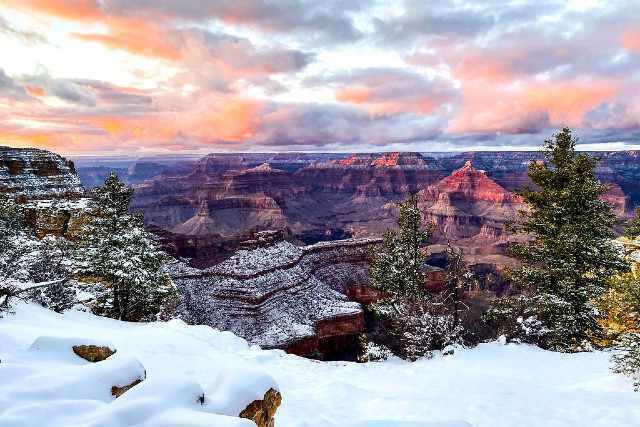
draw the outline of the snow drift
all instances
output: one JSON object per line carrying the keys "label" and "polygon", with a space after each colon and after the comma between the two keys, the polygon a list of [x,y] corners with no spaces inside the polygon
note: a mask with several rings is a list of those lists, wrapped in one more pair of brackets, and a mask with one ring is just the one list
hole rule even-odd
{"label": "snow drift", "polygon": [[[522,427],[557,426],[593,427],[604,426],[628,427],[640,425],[640,394],[633,392],[630,380],[609,372],[609,354],[600,352],[577,354],[554,353],[523,345],[484,344],[475,349],[457,350],[455,355],[410,363],[395,359],[380,363],[318,362],[286,354],[279,350],[263,350],[228,332],[221,332],[206,326],[190,326],[180,321],[149,323],[126,323],[77,312],[62,315],[28,304],[19,304],[15,314],[0,318],[0,425],[4,427],[23,426],[106,426],[255,426],[254,422],[236,417],[249,403],[262,397],[269,388],[279,389],[284,398],[275,418],[277,427]],[[75,355],[70,347],[79,344],[106,345],[118,351],[102,362],[90,363]],[[111,386],[126,385],[140,378],[145,379],[116,399],[110,394]]]}

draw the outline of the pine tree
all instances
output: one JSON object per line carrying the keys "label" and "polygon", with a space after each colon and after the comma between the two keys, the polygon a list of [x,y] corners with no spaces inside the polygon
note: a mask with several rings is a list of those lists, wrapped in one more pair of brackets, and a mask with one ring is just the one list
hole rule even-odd
{"label": "pine tree", "polygon": [[602,300],[600,306],[606,315],[603,326],[608,333],[608,338],[613,338],[616,351],[612,358],[614,372],[623,374],[633,379],[635,391],[640,391],[640,264],[637,260],[638,251],[631,252],[632,267],[630,272],[615,276],[611,281],[611,288]]}
{"label": "pine tree", "polygon": [[433,226],[423,227],[416,196],[412,195],[400,205],[398,229],[385,232],[383,244],[372,253],[373,260],[371,269],[372,285],[385,296],[373,306],[374,314],[382,326],[375,331],[375,336],[370,337],[376,345],[387,346],[401,357],[411,360],[430,355],[432,350],[441,349],[458,341],[461,331],[452,314],[443,309],[444,305],[435,301],[426,291],[424,269],[425,256],[422,251],[432,232]]}
{"label": "pine tree", "polygon": [[81,262],[80,273],[104,280],[110,290],[95,308],[97,313],[123,320],[145,320],[153,318],[160,310],[163,303],[175,293],[173,285],[163,268],[168,256],[162,251],[151,233],[145,230],[140,215],[130,213],[129,209],[134,190],[119,180],[116,174],[112,173],[106,178],[104,186],[97,188],[94,192],[90,209],[92,213],[83,245],[78,255]]}
{"label": "pine tree", "polygon": [[[529,168],[529,176],[538,189],[526,188],[520,193],[530,209],[523,213],[523,222],[519,230],[533,239],[527,243],[513,247],[513,254],[523,261],[523,266],[512,275],[513,283],[525,293],[513,299],[512,314],[517,317],[514,323],[524,341],[532,341],[545,348],[561,351],[576,351],[588,348],[601,333],[597,320],[598,312],[595,303],[606,289],[610,277],[628,267],[621,253],[613,245],[615,216],[608,204],[599,198],[607,189],[595,178],[594,171],[597,160],[589,155],[577,153],[575,147],[577,141],[572,135],[570,130],[565,128],[550,140],[545,141],[545,162],[533,162]],[[502,300],[498,305],[499,310],[489,314],[509,315],[509,303]]]}
{"label": "pine tree", "polygon": [[0,194],[0,252],[0,311],[7,311],[10,307],[10,300],[15,298],[34,301],[60,312],[75,303],[75,291],[66,285],[70,277],[70,267],[67,256],[69,244],[65,239],[48,235],[40,240],[36,237],[34,231],[26,224],[21,207],[17,204],[8,195]]}
{"label": "pine tree", "polygon": [[635,218],[631,221],[625,231],[625,236],[632,239],[640,238],[640,208],[636,208],[636,214]]}
{"label": "pine tree", "polygon": [[443,293],[443,300],[453,317],[455,326],[460,324],[462,311],[468,308],[464,303],[464,293],[472,287],[475,282],[473,275],[469,269],[464,257],[463,249],[459,248],[455,248],[448,242],[447,249],[447,259],[448,263],[445,272],[445,289]]}
{"label": "pine tree", "polygon": [[417,204],[417,199],[416,195],[411,195],[406,201],[401,204],[398,223],[399,230],[388,230],[384,235],[384,240],[381,247],[374,250],[371,271],[372,283],[373,287],[388,296],[384,301],[398,310],[397,302],[407,299],[422,299],[425,294],[425,280],[423,269],[425,258],[420,248],[427,242],[432,232],[432,227],[423,228],[421,214]]}

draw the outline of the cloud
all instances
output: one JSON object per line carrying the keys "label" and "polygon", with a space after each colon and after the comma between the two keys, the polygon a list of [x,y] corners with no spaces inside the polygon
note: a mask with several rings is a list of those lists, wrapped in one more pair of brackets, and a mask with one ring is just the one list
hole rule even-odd
{"label": "cloud", "polygon": [[360,106],[373,114],[387,114],[410,113],[425,115],[433,114],[455,100],[458,94],[451,81],[437,76],[429,76],[413,71],[397,68],[369,68],[353,70],[345,73],[336,73],[307,79],[306,84],[313,86],[323,86],[332,88],[338,101]]}
{"label": "cloud", "polygon": [[19,84],[6,74],[2,68],[0,68],[0,98],[17,101],[25,101],[31,99],[25,88]]}
{"label": "cloud", "polygon": [[25,43],[31,44],[42,43],[46,43],[47,41],[45,37],[35,32],[25,30],[18,28],[13,25],[2,16],[0,14],[0,34],[5,34],[17,38]]}
{"label": "cloud", "polygon": [[[419,148],[421,144],[439,144],[443,147],[524,146],[536,145],[559,126],[570,126],[597,143],[628,141],[637,136],[640,116],[640,35],[635,17],[640,13],[640,4],[618,0],[585,4],[555,0],[524,2],[506,0],[418,2],[414,1],[386,2],[359,0],[181,0],[4,0],[3,16],[17,16],[17,20],[0,19],[0,37],[24,49],[26,55],[6,70],[37,70],[41,61],[48,70],[24,75],[0,75],[0,142],[33,143],[74,151],[194,149],[305,149]],[[72,58],[78,48],[78,61],[104,60],[104,72],[93,76],[92,64],[54,61],[60,51]]]}
{"label": "cloud", "polygon": [[220,0],[205,2],[198,0],[182,0],[178,2],[169,0],[113,0],[104,2],[105,9],[113,13],[160,19],[174,19],[189,22],[201,22],[213,19],[232,25],[242,25],[261,31],[276,33],[299,33],[304,42],[324,43],[329,42],[335,43],[352,42],[361,38],[362,34],[356,27],[350,14],[361,10],[367,2],[360,0],[328,0],[320,2],[313,0],[296,1],[288,0]]}

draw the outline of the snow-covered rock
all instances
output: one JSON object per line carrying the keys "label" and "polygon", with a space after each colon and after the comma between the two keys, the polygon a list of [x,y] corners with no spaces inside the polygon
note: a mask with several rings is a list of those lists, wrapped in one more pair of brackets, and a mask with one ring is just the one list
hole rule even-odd
{"label": "snow-covered rock", "polygon": [[[217,332],[207,327],[190,327],[179,321],[150,324],[130,324],[76,312],[62,316],[35,306],[23,304],[17,308],[18,314],[0,319],[0,420],[1,426],[176,426],[256,426],[253,422],[238,417],[253,401],[262,400],[268,390],[279,390],[275,380],[250,358],[257,350],[249,347],[245,341],[230,334]],[[73,345],[105,345],[118,350],[107,359],[92,364],[74,353]]]}
{"label": "snow-covered rock", "polygon": [[73,162],[69,161],[55,153],[45,150],[30,148],[22,148],[0,147],[0,191],[29,199],[76,198],[84,195],[84,189],[76,172]]}
{"label": "snow-covered rock", "polygon": [[255,344],[268,348],[281,348],[300,355],[323,353],[322,346],[334,337],[355,336],[364,329],[362,306],[358,303],[349,301],[345,294],[349,286],[369,283],[368,254],[371,247],[380,241],[375,239],[350,239],[299,247],[287,242],[281,242],[271,246],[249,250],[240,250],[231,258],[218,265],[202,270],[178,264],[171,267],[171,276],[181,292],[180,316],[190,323],[204,324],[224,330],[229,330]]}

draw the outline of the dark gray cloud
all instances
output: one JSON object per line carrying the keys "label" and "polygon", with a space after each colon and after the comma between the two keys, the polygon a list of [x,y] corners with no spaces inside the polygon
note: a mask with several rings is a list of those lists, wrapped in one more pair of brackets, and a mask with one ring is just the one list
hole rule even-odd
{"label": "dark gray cloud", "polygon": [[54,96],[64,101],[83,106],[92,107],[96,105],[97,99],[94,93],[87,86],[68,79],[53,78],[45,71],[40,71],[39,73],[31,76],[23,76],[20,80],[25,84],[43,89],[47,95]]}
{"label": "dark gray cloud", "polygon": [[403,3],[405,13],[398,16],[379,18],[374,19],[375,37],[384,43],[408,50],[421,47],[433,37],[462,38],[470,38],[488,34],[496,30],[504,30],[515,24],[522,26],[536,22],[541,16],[561,10],[565,5],[565,1],[555,0],[539,0],[534,3],[528,2],[515,2],[508,0],[493,0],[481,2],[463,2],[452,0],[443,0],[436,2],[421,2],[406,0]]}
{"label": "dark gray cloud", "polygon": [[372,116],[358,109],[340,105],[296,104],[272,104],[267,112],[263,115],[263,123],[259,131],[259,136],[251,142],[271,147],[305,148],[334,146],[339,147],[351,147],[364,144],[371,146],[411,143],[420,140],[431,140],[440,135],[447,120],[437,116],[428,117],[407,113],[379,116]]}
{"label": "dark gray cloud", "polygon": [[0,67],[0,97],[2,98],[21,101],[25,101],[31,99],[24,87],[6,74],[4,70]]}
{"label": "dark gray cloud", "polygon": [[104,0],[101,7],[108,13],[124,14],[147,17],[169,17],[178,21],[195,22],[203,22],[213,19],[247,26],[270,32],[285,33],[295,33],[311,42],[350,42],[361,38],[362,34],[356,27],[350,14],[362,9],[367,2],[363,0],[327,0],[323,1],[309,0],[217,0],[213,1],[191,0]]}
{"label": "dark gray cloud", "polygon": [[222,33],[216,33],[204,30],[193,30],[189,33],[201,41],[212,58],[222,61],[228,66],[241,70],[250,70],[263,69],[269,73],[291,72],[300,70],[313,61],[314,54],[284,47],[256,47],[249,40]]}

